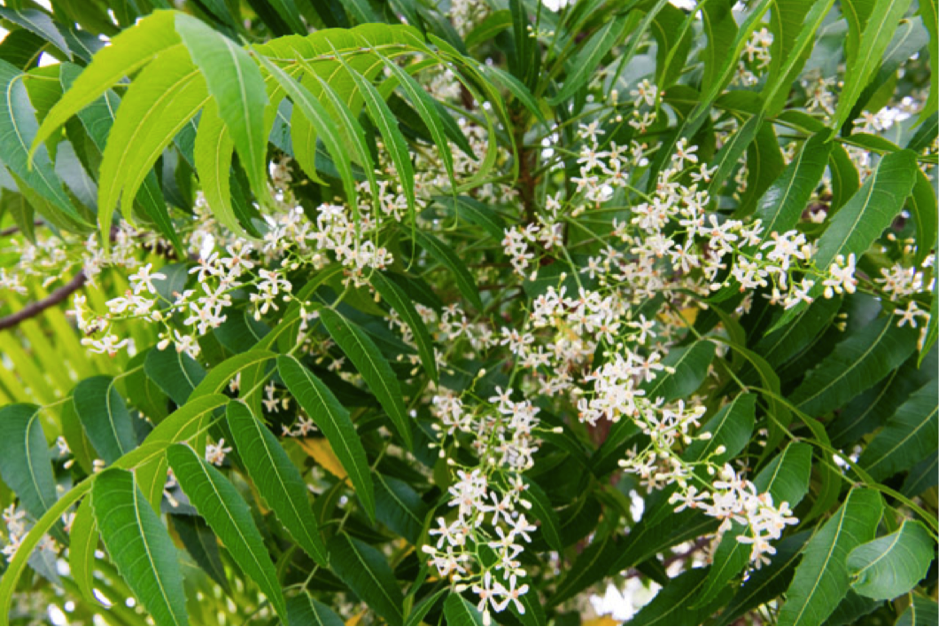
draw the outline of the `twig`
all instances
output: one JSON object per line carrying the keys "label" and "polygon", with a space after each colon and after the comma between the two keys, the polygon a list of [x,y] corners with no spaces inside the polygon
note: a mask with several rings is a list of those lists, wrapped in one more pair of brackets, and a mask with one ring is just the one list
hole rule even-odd
{"label": "twig", "polygon": [[[4,229],[0,230],[0,237],[4,237],[15,234],[20,231],[19,226],[12,226]],[[34,226],[40,226],[45,223],[41,220],[34,220]]]}
{"label": "twig", "polygon": [[57,289],[46,297],[40,300],[29,304],[19,311],[0,319],[0,330],[10,328],[25,320],[37,315],[46,309],[55,305],[65,300],[70,295],[82,287],[87,280],[85,273],[81,270],[70,282]]}

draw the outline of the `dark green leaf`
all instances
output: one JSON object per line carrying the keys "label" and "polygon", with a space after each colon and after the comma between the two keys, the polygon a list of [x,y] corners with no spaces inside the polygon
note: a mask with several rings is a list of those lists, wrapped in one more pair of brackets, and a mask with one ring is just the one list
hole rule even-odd
{"label": "dark green leaf", "polygon": [[903,404],[864,450],[858,462],[875,480],[883,480],[911,467],[923,459],[936,449],[935,444],[939,434],[939,403],[937,399],[936,385],[934,381],[923,386]]}
{"label": "dark green leaf", "polygon": [[76,387],[73,394],[73,402],[75,410],[93,446],[104,461],[110,464],[136,446],[132,421],[124,400],[114,386],[114,378],[107,376],[96,376],[80,382]]}
{"label": "dark green leaf", "polygon": [[135,484],[131,472],[109,468],[96,476],[92,495],[95,518],[106,548],[124,580],[158,624],[175,625],[188,625],[184,589],[175,546],[160,520]]}
{"label": "dark green leaf", "polygon": [[42,409],[38,406],[25,404],[14,404],[0,408],[0,474],[7,486],[15,492],[23,506],[29,514],[38,519],[55,503],[57,497],[49,452],[40,417]]}
{"label": "dark green leaf", "polygon": [[847,557],[847,564],[852,580],[851,585],[856,592],[867,597],[880,600],[893,599],[909,592],[919,581],[925,577],[930,564],[935,557],[935,543],[924,525],[917,521],[905,520],[898,531],[855,548]]}
{"label": "dark green leaf", "polygon": [[385,556],[378,550],[341,532],[329,541],[330,565],[336,574],[352,591],[389,624],[396,625],[402,624],[404,598]]}
{"label": "dark green leaf", "polygon": [[416,310],[410,298],[398,284],[381,273],[372,273],[371,280],[372,284],[381,296],[408,326],[412,333],[414,342],[417,346],[422,365],[428,376],[435,382],[440,381],[436,362],[435,351],[431,337],[422,319]]}
{"label": "dark green leaf", "polygon": [[249,507],[233,485],[217,470],[184,445],[173,445],[167,451],[167,458],[177,480],[192,504],[222,541],[235,561],[246,575],[257,584],[282,619],[287,618],[287,611],[275,568],[265,547],[263,539],[252,518]]}
{"label": "dark green leaf", "polygon": [[346,624],[334,611],[305,593],[300,594],[286,601],[289,620],[288,624],[294,626],[342,626]]}
{"label": "dark green leaf", "polygon": [[383,358],[379,349],[364,331],[331,309],[322,309],[319,313],[319,317],[332,338],[350,359],[388,415],[397,432],[409,450],[413,447],[410,419],[407,415],[398,381],[388,362]]}
{"label": "dark green leaf", "polygon": [[241,402],[231,402],[228,406],[226,417],[237,449],[257,489],[274,511],[287,530],[309,556],[321,564],[327,564],[325,547],[319,533],[318,526],[310,505],[308,489],[299,471],[291,461],[275,436],[252,413],[248,406]]}
{"label": "dark green leaf", "polygon": [[831,614],[849,589],[850,583],[846,559],[852,550],[873,538],[883,510],[883,501],[877,491],[857,488],[851,491],[841,507],[821,528],[806,546],[802,560],[788,589],[785,603],[781,608],[778,620],[780,624],[795,625],[819,625]]}

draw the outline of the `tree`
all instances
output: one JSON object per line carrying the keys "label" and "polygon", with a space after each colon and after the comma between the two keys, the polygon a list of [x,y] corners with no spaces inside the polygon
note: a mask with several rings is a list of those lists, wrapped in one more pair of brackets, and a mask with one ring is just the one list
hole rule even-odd
{"label": "tree", "polygon": [[6,525],[0,620],[195,623],[580,624],[594,617],[588,598],[606,583],[661,587],[631,623],[935,624],[937,515],[936,87],[930,77],[937,43],[935,0],[810,1],[518,0],[18,1],[0,8],[7,34],[0,46],[0,228],[0,493]]}

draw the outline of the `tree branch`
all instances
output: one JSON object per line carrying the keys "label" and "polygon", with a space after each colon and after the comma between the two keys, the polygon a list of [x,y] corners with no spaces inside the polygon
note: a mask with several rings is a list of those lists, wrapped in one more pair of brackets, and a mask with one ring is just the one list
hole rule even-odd
{"label": "tree branch", "polygon": [[15,326],[22,321],[28,319],[37,315],[46,309],[55,305],[65,300],[70,295],[82,287],[88,279],[82,270],[71,281],[54,291],[46,297],[40,300],[29,304],[19,311],[0,319],[0,330],[10,328]]}

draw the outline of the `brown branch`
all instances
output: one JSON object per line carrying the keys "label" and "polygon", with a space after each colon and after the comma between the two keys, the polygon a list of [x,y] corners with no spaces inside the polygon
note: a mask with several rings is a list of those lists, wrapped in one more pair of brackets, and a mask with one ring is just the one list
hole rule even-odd
{"label": "brown branch", "polygon": [[[12,226],[4,229],[0,230],[0,237],[4,237],[15,234],[21,230],[18,226]],[[44,222],[40,220],[34,220],[34,226],[40,226],[44,224]]]}
{"label": "brown branch", "polygon": [[65,300],[70,295],[82,287],[87,280],[85,273],[81,270],[70,282],[57,289],[46,297],[40,300],[29,304],[19,311],[0,319],[0,330],[13,327],[22,321],[28,319],[37,315],[46,309],[55,305]]}

